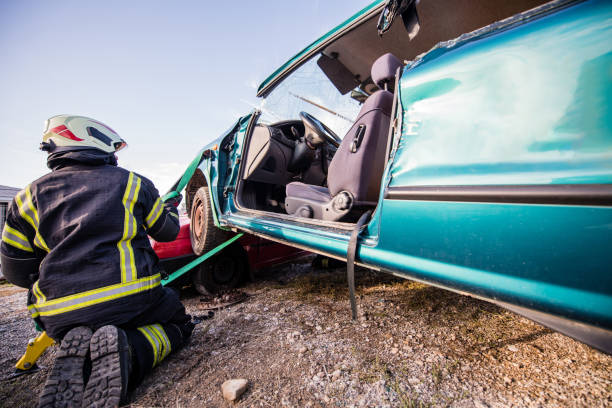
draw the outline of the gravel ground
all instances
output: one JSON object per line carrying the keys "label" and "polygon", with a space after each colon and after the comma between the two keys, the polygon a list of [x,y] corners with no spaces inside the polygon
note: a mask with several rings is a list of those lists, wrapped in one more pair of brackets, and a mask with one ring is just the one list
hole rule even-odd
{"label": "gravel ground", "polygon": [[[358,301],[361,319],[351,322],[344,270],[316,270],[304,262],[269,271],[242,290],[250,295],[247,300],[216,313],[215,317],[198,325],[188,346],[161,364],[131,396],[131,407],[333,407],[340,406],[415,407],[443,406],[464,407],[547,406],[612,406],[612,358],[573,340],[491,304],[424,285],[365,270],[357,270]],[[0,285],[0,298],[5,311],[0,318],[0,376],[4,378],[0,392],[0,406],[34,407],[55,353],[52,347],[38,362],[43,368],[37,373],[8,380],[14,364],[35,332],[26,314],[24,291],[9,285]],[[231,378],[249,379],[249,390],[235,403],[226,402],[221,395],[220,384]],[[204,314],[199,296],[188,289],[184,292],[184,301],[190,314]]]}

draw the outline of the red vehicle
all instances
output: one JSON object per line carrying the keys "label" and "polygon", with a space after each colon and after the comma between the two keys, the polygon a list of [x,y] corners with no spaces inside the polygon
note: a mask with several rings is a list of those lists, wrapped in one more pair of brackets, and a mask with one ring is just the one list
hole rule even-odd
{"label": "red vehicle", "polygon": [[[188,272],[179,282],[186,283],[190,278],[196,290],[202,294],[212,294],[237,287],[259,270],[268,267],[284,263],[309,254],[308,252],[251,235],[245,235],[213,257]],[[190,262],[197,257],[192,248],[190,233],[190,219],[184,214],[180,216],[181,229],[175,241],[169,242],[158,242],[150,239],[153,248],[166,272],[171,273]]]}

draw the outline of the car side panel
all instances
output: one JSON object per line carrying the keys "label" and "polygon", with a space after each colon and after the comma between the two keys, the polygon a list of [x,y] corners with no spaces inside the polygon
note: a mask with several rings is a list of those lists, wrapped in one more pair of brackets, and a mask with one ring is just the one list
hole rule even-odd
{"label": "car side panel", "polygon": [[[612,210],[608,197],[612,197],[612,125],[611,102],[612,2],[587,0],[530,21],[521,20],[465,42],[451,41],[405,69],[400,82],[399,129],[385,173],[379,204],[370,223],[362,233],[357,259],[366,265],[441,286],[602,327],[612,330]],[[346,257],[350,232],[242,211],[229,200],[223,210],[222,223],[303,248],[341,258]],[[592,187],[602,194],[590,204],[579,200],[537,202],[528,193],[523,199],[506,201],[502,193],[511,187]],[[423,187],[492,187],[495,200],[406,198],[404,189]]]}
{"label": "car side panel", "polygon": [[[587,1],[520,25],[464,42],[446,44],[404,70],[400,84],[401,130],[387,174],[385,196],[372,225],[377,225],[378,244],[373,248],[362,250],[362,259],[397,273],[612,329],[612,2]],[[422,186],[431,190],[428,198],[414,193]]]}
{"label": "car side panel", "polygon": [[495,299],[597,325],[612,328],[612,251],[610,238],[612,226],[612,208],[484,203],[466,203],[418,201],[384,200],[380,239],[376,247],[361,250],[361,260],[405,275]]}
{"label": "car side panel", "polygon": [[452,42],[446,47],[440,47],[405,69],[400,82],[400,100],[403,113],[402,132],[390,172],[389,187],[416,186],[590,184],[612,183],[612,14],[612,1],[593,0],[581,3],[508,30],[465,41]]}

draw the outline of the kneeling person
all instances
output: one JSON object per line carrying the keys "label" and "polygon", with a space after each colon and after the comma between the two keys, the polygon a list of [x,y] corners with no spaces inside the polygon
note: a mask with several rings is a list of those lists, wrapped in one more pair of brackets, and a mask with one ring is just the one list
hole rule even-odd
{"label": "kneeling person", "polygon": [[129,382],[130,388],[139,383],[147,373],[170,353],[183,347],[194,327],[175,291],[161,286],[160,267],[147,235],[159,241],[173,241],[179,232],[178,212],[174,206],[162,203],[158,192],[150,180],[117,166],[116,152],[127,145],[110,127],[92,119],[79,116],[59,115],[47,120],[41,149],[48,152],[47,164],[51,171],[19,192],[9,207],[0,247],[3,274],[11,283],[28,288],[28,309],[38,325],[61,345],[39,401],[41,407],[50,407],[62,402],[68,406],[116,406],[125,401]]}

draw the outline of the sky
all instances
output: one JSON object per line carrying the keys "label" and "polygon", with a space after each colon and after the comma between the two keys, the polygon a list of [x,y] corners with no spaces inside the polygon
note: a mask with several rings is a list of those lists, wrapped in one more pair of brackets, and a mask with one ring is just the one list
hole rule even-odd
{"label": "sky", "polygon": [[92,117],[109,125],[128,142],[128,148],[118,153],[119,165],[152,179],[162,194],[175,182],[200,148],[220,135],[239,117],[251,111],[259,102],[255,95],[257,86],[272,72],[304,47],[371,2],[370,0],[298,1],[281,0],[221,2],[203,1],[85,1],[2,0],[0,6],[0,184],[21,188],[48,172],[45,153],[38,150],[45,119],[58,114],[72,114]]}

